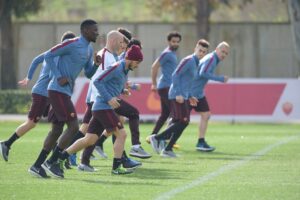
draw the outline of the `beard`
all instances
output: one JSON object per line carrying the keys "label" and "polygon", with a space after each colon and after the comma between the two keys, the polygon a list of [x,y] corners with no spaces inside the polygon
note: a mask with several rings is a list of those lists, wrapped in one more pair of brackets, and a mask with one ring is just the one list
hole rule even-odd
{"label": "beard", "polygon": [[170,48],[172,51],[176,51],[179,47],[180,46],[170,46]]}

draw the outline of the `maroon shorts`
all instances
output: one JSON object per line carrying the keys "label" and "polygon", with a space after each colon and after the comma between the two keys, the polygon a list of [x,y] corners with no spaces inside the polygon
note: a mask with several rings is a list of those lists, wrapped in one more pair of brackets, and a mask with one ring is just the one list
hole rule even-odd
{"label": "maroon shorts", "polygon": [[85,104],[87,105],[86,108],[84,115],[83,120],[82,122],[88,124],[90,121],[92,117],[92,111],[91,111],[93,104],[93,102]]}
{"label": "maroon shorts", "polygon": [[[106,131],[110,133],[110,132],[115,131],[118,127],[118,129],[122,129],[123,127],[122,123],[120,121],[118,115],[114,112],[116,111],[112,110],[108,109],[110,110],[101,110],[93,111],[93,116],[89,124],[88,131],[88,133],[94,133],[98,134],[100,129],[102,130],[100,134],[100,136],[103,130],[102,129],[106,129]],[[103,128],[101,129],[102,126]]]}
{"label": "maroon shorts", "polygon": [[47,110],[47,108],[49,104],[48,98],[44,96],[38,94],[32,93],[32,103],[28,114],[28,118],[36,123],[37,123]]}
{"label": "maroon shorts", "polygon": [[170,102],[171,113],[170,114],[171,117],[173,122],[180,121],[186,123],[188,123],[190,120],[190,111],[189,102],[188,100],[184,100],[184,103],[179,103],[175,101],[177,100],[172,99]]}
{"label": "maroon shorts", "polygon": [[204,98],[198,99],[198,102],[196,106],[190,106],[191,111],[193,109],[197,112],[209,112],[210,110],[206,97],[202,97]]}
{"label": "maroon shorts", "polygon": [[161,104],[161,108],[163,109],[167,109],[170,110],[170,100],[168,99],[169,87],[167,88],[158,89],[158,93],[160,97]]}
{"label": "maroon shorts", "polygon": [[67,122],[75,120],[77,120],[77,116],[75,108],[71,100],[71,97],[63,93],[51,90],[48,90],[49,97],[49,101],[51,105],[50,112],[49,110],[48,120],[51,122],[57,123],[58,122]]}

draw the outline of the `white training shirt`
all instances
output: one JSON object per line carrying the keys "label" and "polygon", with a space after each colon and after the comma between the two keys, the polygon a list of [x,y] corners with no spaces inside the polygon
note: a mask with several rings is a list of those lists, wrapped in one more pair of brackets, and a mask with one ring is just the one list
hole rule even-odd
{"label": "white training shirt", "polygon": [[90,102],[94,102],[96,99],[96,95],[97,97],[98,92],[96,88],[93,83],[96,78],[107,68],[117,61],[115,57],[110,51],[105,48],[103,48],[96,54],[99,55],[100,55],[102,59],[101,61],[101,65],[100,65],[95,73],[91,79],[89,86],[90,88],[91,86],[91,95]]}

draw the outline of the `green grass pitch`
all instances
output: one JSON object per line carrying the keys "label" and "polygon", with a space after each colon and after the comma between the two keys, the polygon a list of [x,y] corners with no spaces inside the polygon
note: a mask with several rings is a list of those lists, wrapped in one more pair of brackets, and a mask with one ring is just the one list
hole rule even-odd
{"label": "green grass pitch", "polygon": [[[49,124],[41,123],[33,130],[13,144],[7,164],[1,157],[0,162],[0,200],[20,199],[25,200],[67,199],[74,200],[90,199],[133,200],[163,199],[212,200],[258,200],[284,200],[300,200],[300,124],[242,124],[210,123],[208,128],[207,139],[208,143],[216,147],[216,152],[204,153],[194,150],[197,138],[197,124],[190,124],[177,143],[182,147],[175,152],[181,157],[174,159],[162,158],[153,152],[149,144],[145,143],[145,138],[153,128],[153,124],[141,124],[141,140],[143,148],[154,156],[150,159],[142,160],[143,166],[135,170],[133,174],[121,176],[111,175],[112,153],[111,139],[105,142],[104,149],[109,156],[107,160],[102,159],[90,161],[92,165],[100,170],[95,173],[83,173],[74,168],[70,170],[65,170],[65,180],[55,178],[43,179],[32,177],[27,171],[34,161],[41,149],[43,141],[49,129]],[[21,122],[0,122],[0,141],[7,139]],[[128,135],[126,146],[128,153],[130,148],[130,135],[127,130]]]}

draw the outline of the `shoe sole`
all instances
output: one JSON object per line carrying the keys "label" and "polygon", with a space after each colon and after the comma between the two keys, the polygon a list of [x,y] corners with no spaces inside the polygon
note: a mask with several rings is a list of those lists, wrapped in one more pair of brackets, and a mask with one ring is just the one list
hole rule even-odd
{"label": "shoe sole", "polygon": [[89,170],[85,170],[85,169],[78,166],[77,169],[78,171],[85,172],[93,173],[98,171],[98,169],[96,169],[95,170],[95,167],[93,171]]}
{"label": "shoe sole", "polygon": [[46,172],[47,173],[56,178],[63,179],[64,177],[59,176],[55,174],[47,168],[44,164],[43,162],[42,167]]}
{"label": "shoe sole", "polygon": [[204,152],[211,152],[215,150],[215,148],[211,149],[200,148],[196,148],[196,150]]}
{"label": "shoe sole", "polygon": [[0,153],[3,159],[3,160],[7,162],[9,160],[6,158],[5,157],[2,150],[2,145],[0,145]]}
{"label": "shoe sole", "polygon": [[133,153],[129,153],[129,155],[135,157],[143,159],[147,159],[153,157],[151,155],[147,156]]}
{"label": "shoe sole", "polygon": [[[155,153],[156,152],[157,154],[161,153],[158,151],[160,150],[156,148],[153,143],[150,137],[150,142],[151,146]],[[154,140],[156,139],[154,138],[153,138]],[[158,148],[159,148],[159,147],[158,146]]]}
{"label": "shoe sole", "polygon": [[49,176],[45,177],[44,177],[39,174],[35,172],[30,170],[29,168],[28,171],[32,176],[39,178],[44,178],[42,179],[51,178]]}
{"label": "shoe sole", "polygon": [[77,168],[78,170],[78,171],[82,172],[95,173],[97,171],[99,170],[89,171],[91,170],[86,170],[81,168]]}
{"label": "shoe sole", "polygon": [[133,169],[132,171],[127,171],[127,173],[117,173],[111,172],[112,175],[123,175],[132,174],[133,173]]}
{"label": "shoe sole", "polygon": [[160,154],[161,157],[166,158],[177,158],[177,156],[171,156],[167,154]]}

